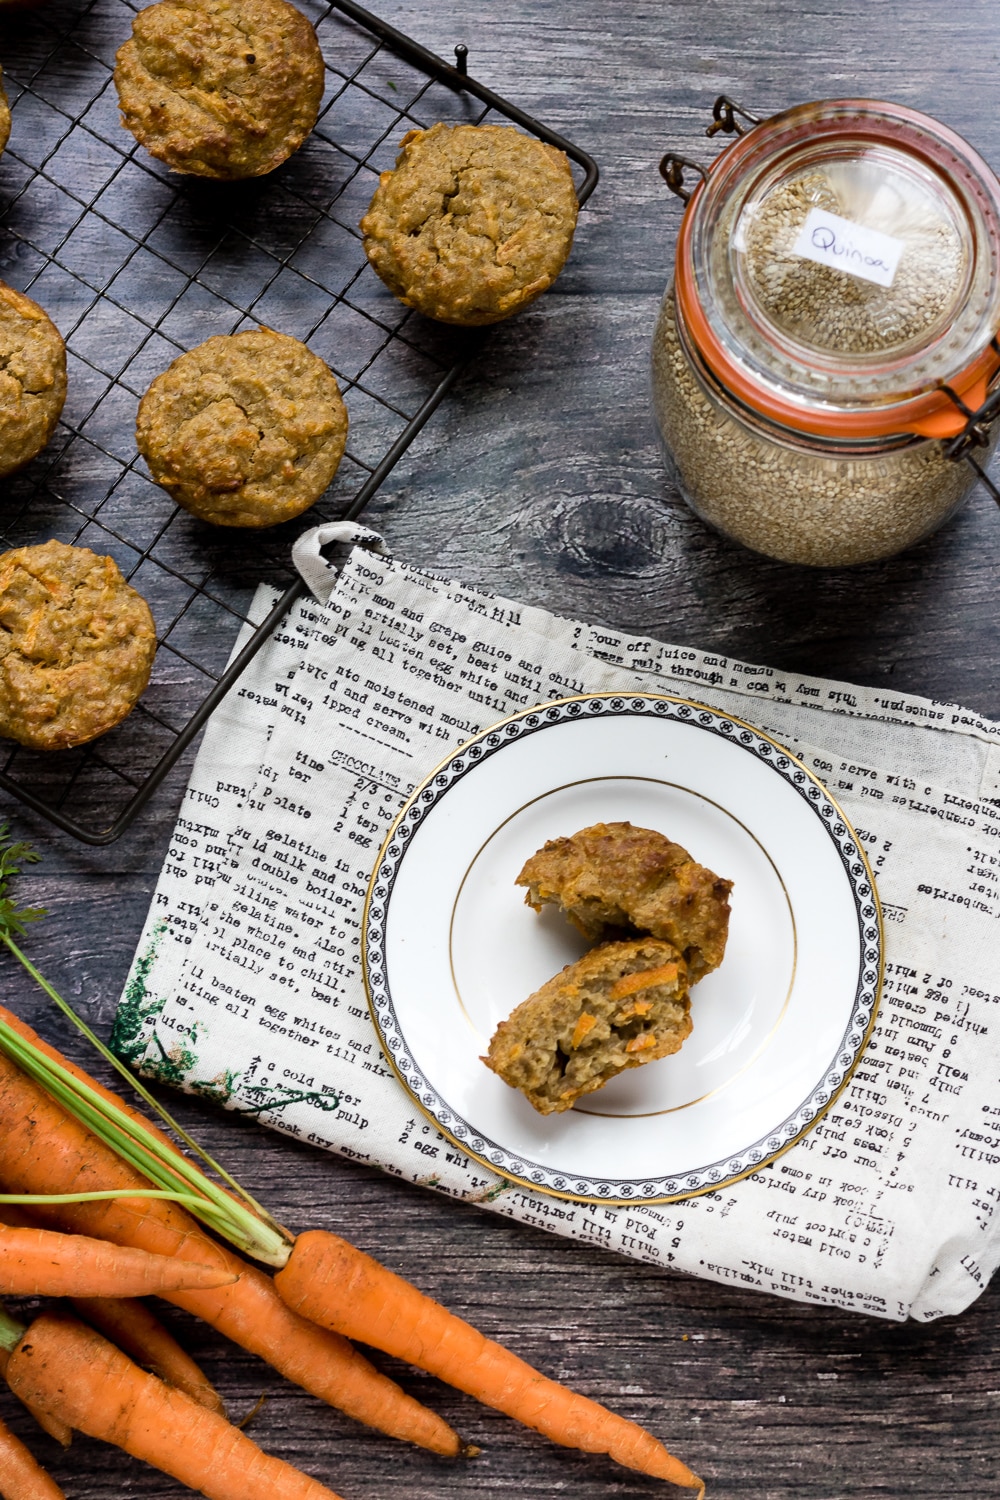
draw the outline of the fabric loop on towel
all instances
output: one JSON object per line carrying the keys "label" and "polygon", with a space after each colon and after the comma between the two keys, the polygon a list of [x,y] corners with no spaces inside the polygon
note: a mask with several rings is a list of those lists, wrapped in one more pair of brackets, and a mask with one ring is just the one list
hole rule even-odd
{"label": "fabric loop on towel", "polygon": [[337,572],[323,555],[322,548],[338,543],[347,546],[363,546],[383,557],[389,555],[381,535],[355,522],[347,521],[336,521],[324,523],[305,532],[297,539],[292,548],[292,562],[316,600],[321,604],[327,603],[336,584]]}

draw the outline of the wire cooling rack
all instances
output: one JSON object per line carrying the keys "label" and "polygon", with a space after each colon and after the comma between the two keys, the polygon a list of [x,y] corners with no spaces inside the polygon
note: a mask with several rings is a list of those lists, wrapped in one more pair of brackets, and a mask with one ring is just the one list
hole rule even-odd
{"label": "wire cooling rack", "polygon": [[[57,435],[41,457],[1,485],[0,541],[5,549],[54,538],[111,556],[153,609],[159,644],[149,689],[128,720],[89,746],[43,754],[0,741],[0,786],[84,843],[110,844],[131,824],[302,588],[289,565],[291,541],[306,525],[359,514],[465,367],[484,337],[429,322],[395,302],[366,264],[358,226],[382,170],[393,165],[400,136],[415,125],[506,120],[563,149],[574,163],[581,204],[596,186],[597,168],[589,156],[467,75],[465,46],[452,66],[349,0],[299,5],[314,22],[326,62],[327,86],[319,122],[310,139],[286,164],[265,178],[230,185],[178,176],[149,156],[120,125],[112,74],[115,50],[128,37],[136,8],[120,0],[95,0],[81,7],[55,0],[41,9],[0,15],[0,54],[13,120],[10,143],[0,160],[0,277],[39,302],[62,332],[68,351],[69,395]],[[150,381],[183,351],[206,339],[262,324],[299,337],[326,360],[338,378],[351,417],[347,451],[331,489],[306,517],[259,533],[211,527],[182,512],[149,478],[134,444],[135,408]],[[261,580],[284,591],[274,609],[230,668],[226,660]]]}

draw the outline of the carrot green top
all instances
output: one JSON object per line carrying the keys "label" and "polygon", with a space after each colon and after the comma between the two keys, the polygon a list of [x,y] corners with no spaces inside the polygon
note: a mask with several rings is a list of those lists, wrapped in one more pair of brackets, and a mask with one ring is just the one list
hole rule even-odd
{"label": "carrot green top", "polygon": [[[0,1017],[0,1049],[64,1109],[153,1184],[154,1190],[143,1196],[171,1198],[236,1247],[260,1261],[279,1268],[287,1262],[293,1238],[184,1131],[156,1099],[109,1050],[39,972],[17,944],[27,925],[46,914],[42,908],[20,907],[9,894],[9,883],[25,863],[34,863],[39,857],[27,844],[10,840],[5,826],[0,826],[0,940],[60,1009],[143,1099],[229,1186],[222,1188],[157,1132],[53,1056]],[[132,1191],[72,1195],[67,1199],[136,1196]],[[30,1195],[0,1195],[0,1202],[31,1202]]]}

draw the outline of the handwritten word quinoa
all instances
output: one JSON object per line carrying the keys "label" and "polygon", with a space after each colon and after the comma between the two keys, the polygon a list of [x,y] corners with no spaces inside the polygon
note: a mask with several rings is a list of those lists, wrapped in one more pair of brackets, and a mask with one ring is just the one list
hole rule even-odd
{"label": "handwritten word quinoa", "polygon": [[927,339],[948,314],[964,276],[964,248],[956,228],[925,202],[915,201],[904,215],[897,207],[892,219],[893,235],[904,234],[905,245],[889,286],[802,257],[794,248],[809,211],[817,208],[847,219],[872,213],[857,203],[848,181],[839,187],[828,173],[812,172],[789,180],[774,190],[742,228],[745,247],[745,275],[760,307],[776,326],[796,340],[834,354],[872,355]]}

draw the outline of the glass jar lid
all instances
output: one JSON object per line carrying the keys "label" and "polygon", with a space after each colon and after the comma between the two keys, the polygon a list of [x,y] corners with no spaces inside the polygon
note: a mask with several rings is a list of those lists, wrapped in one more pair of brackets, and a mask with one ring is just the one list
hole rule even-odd
{"label": "glass jar lid", "polygon": [[784,424],[825,435],[866,437],[908,432],[944,437],[960,430],[965,419],[945,385],[974,410],[985,399],[987,384],[1000,365],[1000,182],[960,137],[924,115],[890,104],[845,99],[804,105],[762,122],[721,154],[688,205],[677,251],[678,306],[692,340],[719,381],[750,406]]}

